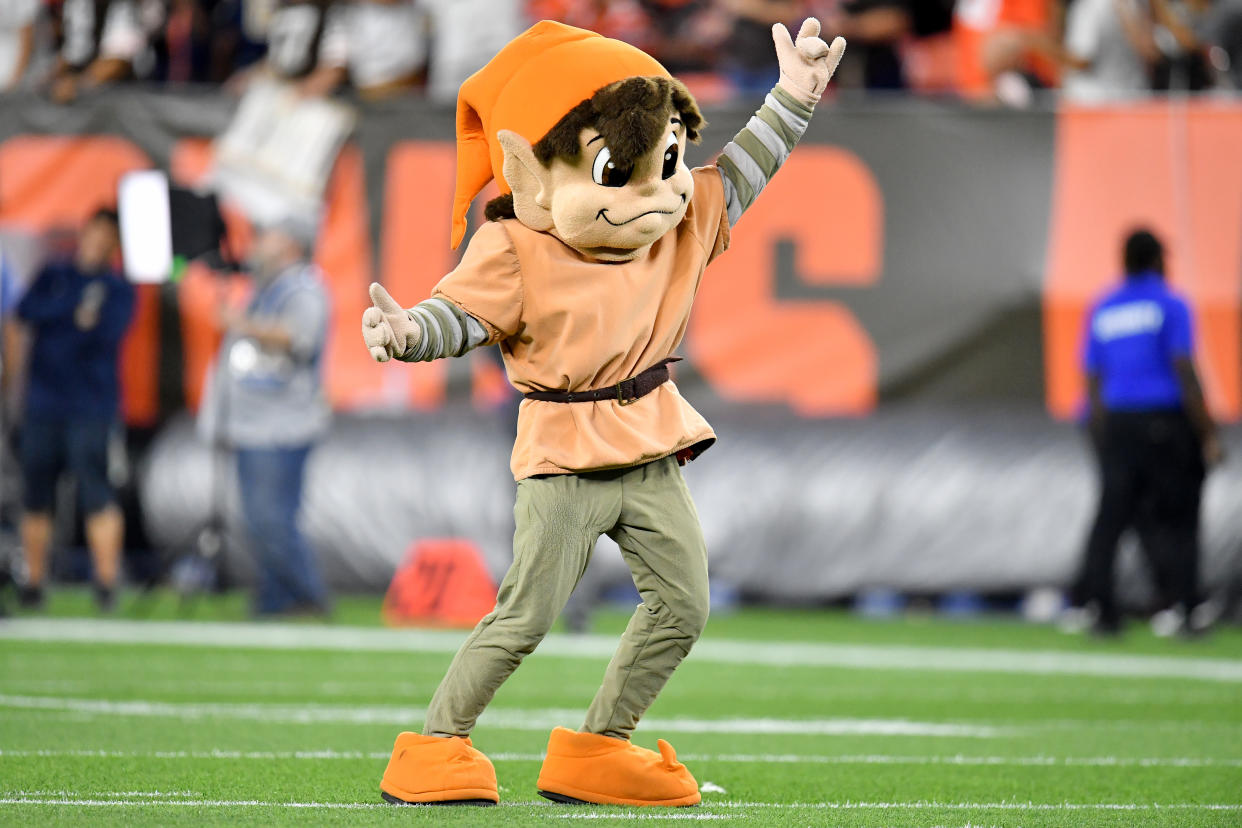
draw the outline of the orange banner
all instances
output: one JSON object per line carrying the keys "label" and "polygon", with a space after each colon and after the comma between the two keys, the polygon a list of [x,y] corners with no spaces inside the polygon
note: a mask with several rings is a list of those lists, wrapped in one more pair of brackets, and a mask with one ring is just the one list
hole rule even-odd
{"label": "orange banner", "polygon": [[1087,311],[1097,296],[1120,280],[1122,240],[1129,231],[1142,224],[1149,227],[1166,241],[1170,283],[1190,299],[1196,322],[1198,362],[1210,407],[1218,417],[1235,421],[1242,413],[1242,156],[1242,109],[1205,102],[1139,104],[1121,107],[1063,109],[1058,124],[1055,180],[1046,282],[1044,287],[1047,406],[1058,417],[1073,417],[1083,404],[1084,384],[1081,359]]}
{"label": "orange banner", "polygon": [[[1210,405],[1223,420],[1242,417],[1242,134],[1242,106],[1207,101],[1061,110],[1054,118],[1050,113],[901,112],[881,116],[833,111],[833,130],[807,137],[735,230],[731,250],[707,271],[684,346],[698,399],[785,407],[807,417],[864,415],[889,389],[923,370],[932,377],[960,347],[989,348],[989,319],[1019,305],[1043,316],[1043,339],[1022,362],[1035,367],[1042,347],[1047,408],[1057,417],[1074,417],[1082,402],[1081,344],[1086,308],[1119,277],[1120,244],[1126,231],[1139,224],[1151,225],[1168,242],[1171,283],[1189,297],[1195,312],[1201,370]],[[394,136],[370,157],[347,145],[329,183],[324,229],[315,256],[328,278],[334,312],[326,366],[328,394],[336,407],[439,408],[459,383],[483,406],[503,399],[501,375],[491,354],[473,353],[466,364],[376,365],[359,343],[358,325],[370,280],[379,279],[403,302],[419,302],[458,260],[447,244],[455,159],[453,143]],[[121,174],[154,165],[137,143],[111,136],[16,135],[0,142],[0,225],[32,233],[79,224],[98,204],[113,201]],[[184,399],[194,408],[219,341],[216,307],[223,297],[244,301],[245,279],[222,280],[194,265],[177,290]],[[143,290],[123,358],[124,406],[129,422],[149,425],[161,416],[158,374],[162,310],[157,289]],[[182,185],[201,181],[211,162],[208,140],[171,138],[170,173]],[[228,215],[231,245],[244,254],[251,230],[239,216]],[[973,384],[1008,392],[1010,376],[997,374]],[[996,148],[992,158],[961,151],[962,145]],[[915,136],[893,141],[893,124]],[[1046,261],[1037,261],[1046,237]]]}

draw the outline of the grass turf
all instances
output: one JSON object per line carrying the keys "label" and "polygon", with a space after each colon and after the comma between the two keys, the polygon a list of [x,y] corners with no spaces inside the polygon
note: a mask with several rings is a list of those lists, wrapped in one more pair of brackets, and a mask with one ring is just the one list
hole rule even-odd
{"label": "grass turf", "polygon": [[[574,727],[598,685],[603,659],[534,654],[497,694],[495,723],[481,722],[474,742],[495,758],[504,805],[493,809],[398,808],[379,805],[377,783],[396,732],[412,727],[450,659],[449,653],[247,649],[241,639],[235,648],[0,640],[0,823],[263,823],[363,824],[401,822],[538,825],[563,821],[611,822],[706,820],[763,825],[1233,826],[1242,824],[1242,689],[1237,682],[1145,677],[826,667],[687,660],[648,715],[651,722],[676,724],[675,733],[641,725],[635,740],[652,748],[658,735],[669,737],[701,783],[714,783],[700,808],[654,813],[624,809],[553,806],[534,795],[540,754],[552,721]],[[921,616],[871,622],[833,611],[752,611],[713,618],[706,638],[744,642],[741,649],[788,641],[1028,650],[1032,652],[1242,659],[1242,633],[1229,629],[1197,643],[1160,641],[1138,627],[1120,642],[1096,643],[998,617],[968,623]],[[121,616],[176,618],[181,608],[167,595],[156,595],[148,605],[126,600]],[[346,599],[338,609],[341,622],[375,625],[378,605],[373,599]],[[243,598],[207,599],[193,610],[198,618],[242,618]],[[52,615],[89,613],[86,593],[62,592],[53,597]],[[615,635],[625,623],[622,613],[599,616],[595,631]]]}

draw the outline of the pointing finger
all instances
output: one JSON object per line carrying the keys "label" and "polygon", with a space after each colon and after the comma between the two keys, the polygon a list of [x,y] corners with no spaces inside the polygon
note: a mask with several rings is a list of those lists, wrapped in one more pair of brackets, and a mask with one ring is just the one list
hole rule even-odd
{"label": "pointing finger", "polygon": [[803,21],[798,34],[798,42],[805,38],[813,38],[819,36],[821,29],[820,23],[816,17],[810,17]]}

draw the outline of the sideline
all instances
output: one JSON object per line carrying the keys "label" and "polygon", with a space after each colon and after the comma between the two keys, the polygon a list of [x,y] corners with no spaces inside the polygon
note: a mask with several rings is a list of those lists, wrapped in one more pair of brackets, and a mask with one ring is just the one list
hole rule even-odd
{"label": "sideline", "polygon": [[[796,667],[832,667],[918,671],[965,672],[1154,678],[1242,683],[1242,660],[1037,650],[798,643],[707,639],[695,645],[690,662]],[[468,632],[457,631],[318,626],[304,624],[24,618],[0,622],[0,640],[75,643],[160,645],[246,649],[455,653]],[[608,660],[618,644],[616,636],[549,634],[537,651],[543,656]]]}

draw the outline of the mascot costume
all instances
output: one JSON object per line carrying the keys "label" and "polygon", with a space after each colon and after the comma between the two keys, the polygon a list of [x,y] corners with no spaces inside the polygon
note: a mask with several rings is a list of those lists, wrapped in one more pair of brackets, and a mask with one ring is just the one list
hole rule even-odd
{"label": "mascot costume", "polygon": [[406,310],[376,283],[362,324],[364,341],[375,360],[425,361],[462,355],[476,347],[499,344],[510,382],[523,393],[511,465],[517,484],[513,562],[500,587],[496,605],[465,641],[428,706],[423,733],[400,733],[380,786],[389,803],[498,803],[495,767],[468,737],[499,686],[546,635],[579,580],[600,534],[618,543],[642,598],[579,730],[554,728],[536,786],[552,801],[685,807],[701,801],[697,782],[664,740],[656,753],[630,743],[631,732],[701,633],[709,608],[707,555],[699,520],[679,467],[715,442],[711,427],[681,396],[668,375],[706,265],[728,247],[730,230],[798,142],[846,47],[839,37],[828,47],[814,18],[805,21],[795,43],[783,25],[773,29],[781,76],[762,106],[711,166],[690,170],[684,161],[687,142],[697,141],[704,122],[693,96],[652,57],[625,43],[554,22],[540,22],[507,45],[460,89],[456,119],[458,152],[452,245],[461,244],[470,202],[494,178],[503,194],[486,205],[487,222],[474,233],[457,267],[438,284],[431,298]]}

